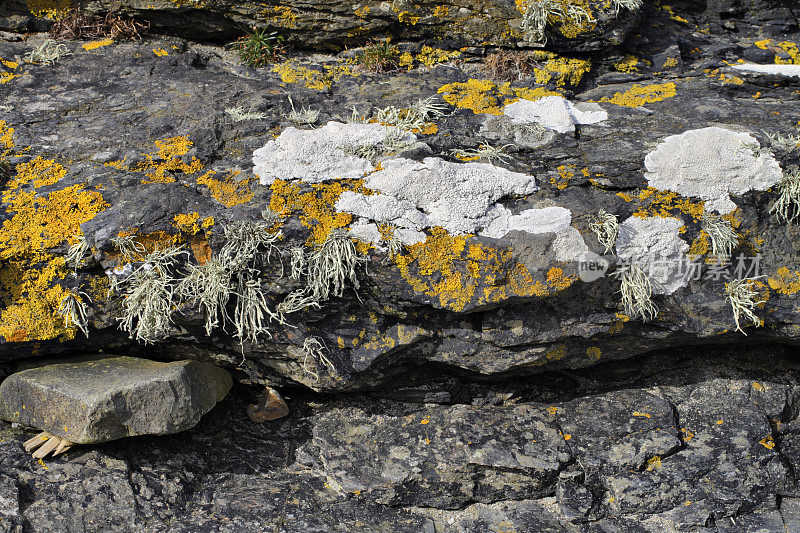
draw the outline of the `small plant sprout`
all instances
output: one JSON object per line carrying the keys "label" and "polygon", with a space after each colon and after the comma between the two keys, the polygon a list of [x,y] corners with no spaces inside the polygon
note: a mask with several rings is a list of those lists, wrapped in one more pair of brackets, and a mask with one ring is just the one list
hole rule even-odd
{"label": "small plant sprout", "polygon": [[631,317],[639,316],[645,322],[651,320],[657,316],[658,311],[655,305],[652,301],[652,285],[647,275],[642,268],[636,265],[630,265],[624,268],[621,278],[621,286],[620,290],[622,298],[622,303],[625,314]]}
{"label": "small plant sprout", "polygon": [[200,265],[188,264],[188,275],[182,279],[178,286],[177,290],[182,299],[198,305],[205,318],[205,326],[206,334],[210,336],[214,328],[224,324],[228,317],[226,307],[233,292],[231,285],[231,271],[217,258],[213,258]]}
{"label": "small plant sprout", "polygon": [[611,252],[616,242],[619,230],[619,225],[616,215],[609,213],[604,210],[600,210],[593,218],[589,225],[589,229],[594,232],[599,242],[604,248],[604,253],[607,254]]}
{"label": "small plant sprout", "polygon": [[111,239],[112,244],[114,245],[125,260],[130,261],[142,256],[146,253],[145,247],[135,239],[133,235],[121,235]]}
{"label": "small plant sprout", "polygon": [[376,41],[364,47],[355,57],[355,62],[361,70],[371,73],[378,74],[383,74],[399,68],[397,47],[393,46],[388,38],[380,41]]}
{"label": "small plant sprout", "polygon": [[545,29],[550,18],[559,18],[562,22],[569,22],[580,25],[584,20],[588,23],[595,21],[583,7],[559,0],[532,0],[528,5],[523,14],[523,20],[521,27],[528,41],[546,43]]}
{"label": "small plant sprout", "polygon": [[306,273],[306,257],[305,250],[300,247],[291,248],[291,258],[290,262],[291,276],[292,280],[300,280],[303,274]]}
{"label": "small plant sprout", "polygon": [[725,284],[725,291],[731,305],[736,326],[736,330],[746,335],[740,324],[740,320],[742,316],[757,326],[761,325],[761,321],[753,311],[755,307],[764,303],[764,300],[754,301],[760,294],[752,287],[758,278],[745,278],[741,279],[735,279]]}
{"label": "small plant sprout", "polygon": [[[69,292],[62,300],[58,312],[64,319],[65,326],[68,328],[74,327],[78,329],[88,338],[88,333],[87,306],[75,292]],[[85,293],[82,293],[84,297],[89,298]]]}
{"label": "small plant sprout", "polygon": [[451,150],[451,155],[463,160],[484,160],[492,164],[496,162],[507,162],[511,159],[505,152],[506,148],[513,145],[506,145],[498,147],[492,146],[483,141],[478,148],[465,150],[457,149]]}
{"label": "small plant sprout", "polygon": [[89,246],[86,240],[85,235],[81,232],[75,236],[75,242],[69,247],[66,259],[68,263],[73,263],[75,272],[77,272],[78,267],[85,257],[89,249]]}
{"label": "small plant sprout", "polygon": [[35,48],[24,55],[23,58],[26,62],[39,65],[52,65],[59,61],[62,57],[73,54],[65,44],[59,43],[51,39],[47,39],[40,46]]}
{"label": "small plant sprout", "polygon": [[240,122],[254,120],[261,120],[265,119],[267,115],[263,113],[248,111],[241,107],[231,107],[224,110],[231,118],[235,122]]}
{"label": "small plant sprout", "polygon": [[712,255],[722,261],[727,260],[731,255],[738,244],[739,240],[739,236],[734,230],[730,221],[718,215],[710,213],[704,213],[702,223],[702,229],[708,234],[711,241],[712,249]]}
{"label": "small plant sprout", "polygon": [[307,125],[311,126],[317,122],[320,114],[319,110],[315,110],[308,107],[304,107],[299,112],[295,107],[290,95],[288,97],[291,106],[291,110],[287,117],[289,121],[297,125]]}
{"label": "small plant sprout", "polygon": [[[330,376],[335,371],[335,367],[330,359],[326,356],[327,349],[323,342],[317,337],[308,337],[304,340],[303,347],[303,370],[317,382],[320,380],[318,369],[323,365],[327,370]],[[308,362],[313,361],[313,368]]]}
{"label": "small plant sprout", "polygon": [[356,265],[360,262],[366,263],[366,259],[359,257],[355,245],[347,231],[337,229],[331,232],[325,242],[312,252],[309,263],[308,287],[312,296],[317,302],[328,300],[331,295],[341,297],[345,288],[347,280],[351,281],[355,288],[359,289],[359,283],[355,271]]}
{"label": "small plant sprout", "polygon": [[796,165],[792,165],[784,176],[778,187],[778,198],[770,209],[770,213],[775,213],[778,221],[783,221],[788,224],[792,223],[800,217],[800,171]]}

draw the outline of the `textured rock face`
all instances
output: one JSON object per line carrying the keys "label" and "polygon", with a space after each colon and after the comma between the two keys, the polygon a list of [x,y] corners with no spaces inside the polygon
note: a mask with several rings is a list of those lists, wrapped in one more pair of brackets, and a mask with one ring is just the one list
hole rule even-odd
{"label": "textured rock face", "polygon": [[[142,42],[66,42],[70,55],[49,66],[22,60],[44,37],[0,44],[0,372],[11,373],[18,359],[99,351],[208,361],[232,370],[241,386],[197,426],[179,435],[107,443],[40,466],[20,451],[21,432],[2,426],[0,441],[0,524],[27,531],[78,530],[262,531],[266,522],[289,531],[689,531],[800,530],[797,345],[800,334],[800,233],[772,210],[797,159],[797,77],[779,74],[800,64],[798,23],[787,2],[645,2],[640,12],[596,13],[590,31],[573,34],[555,19],[546,26],[544,49],[485,61],[483,45],[525,41],[516,3],[484,4],[479,25],[512,29],[482,34],[466,21],[455,32],[398,3],[373,7],[369,32],[345,38],[341,20],[354,20],[353,4],[288,6],[308,26],[279,30],[293,43],[331,49],[393,29],[403,68],[381,75],[365,73],[354,53],[293,57],[267,68],[251,69],[223,47],[152,35]],[[232,22],[249,21],[250,3],[125,3],[162,30],[190,24],[205,37],[227,34]],[[647,322],[624,313],[617,274],[634,257],[648,265],[658,315]],[[257,405],[255,384],[279,388],[290,406],[288,417],[255,426],[246,416],[247,406]],[[753,322],[736,329],[727,282],[751,276]],[[736,233],[731,265],[712,261],[711,221]],[[608,275],[583,283],[576,260],[586,251],[608,260]],[[160,314],[132,314],[143,281]],[[136,343],[120,325],[158,330],[151,348]],[[296,107],[320,111],[314,126],[292,123],[290,97]],[[183,246],[175,262],[154,260],[149,252]],[[421,99],[437,106],[422,121],[408,119]],[[613,225],[602,209],[620,224],[615,244],[606,246]],[[471,17],[479,4],[463,2],[459,14]],[[674,262],[696,256],[691,274]],[[408,144],[387,133],[401,127]]]}
{"label": "textured rock face", "polygon": [[137,435],[177,433],[193,427],[230,389],[232,381],[227,371],[196,361],[161,363],[130,357],[118,357],[86,362],[54,364],[22,371],[8,377],[0,385],[0,418],[38,429],[79,444],[98,443]]}
{"label": "textured rock face", "polygon": [[439,370],[423,376],[426,385],[437,392],[424,397],[406,388],[382,392],[397,396],[378,400],[374,395],[351,395],[331,401],[287,390],[291,415],[274,422],[253,425],[244,413],[259,391],[237,387],[194,428],[179,435],[130,439],[74,449],[66,460],[46,461],[44,467],[21,450],[27,435],[0,422],[0,516],[7,531],[100,531],[198,531],[257,532],[275,522],[287,531],[479,532],[501,530],[571,532],[609,531],[658,532],[689,530],[718,533],[736,531],[796,531],[800,525],[800,493],[795,472],[800,460],[796,404],[800,391],[795,354],[777,349],[728,351],[702,350],[664,352],[597,370],[548,373],[534,380],[478,384]]}

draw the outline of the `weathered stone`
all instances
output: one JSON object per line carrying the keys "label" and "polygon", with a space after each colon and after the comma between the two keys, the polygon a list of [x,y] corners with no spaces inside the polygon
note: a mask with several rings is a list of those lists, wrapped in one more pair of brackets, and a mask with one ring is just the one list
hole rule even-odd
{"label": "weathered stone", "polygon": [[26,426],[35,427],[72,442],[81,444],[101,442],[138,435],[176,433],[193,427],[231,388],[231,376],[224,370],[198,361],[184,361],[165,363],[130,357],[117,357],[86,362],[54,364],[22,371],[6,378],[0,385],[0,418]]}

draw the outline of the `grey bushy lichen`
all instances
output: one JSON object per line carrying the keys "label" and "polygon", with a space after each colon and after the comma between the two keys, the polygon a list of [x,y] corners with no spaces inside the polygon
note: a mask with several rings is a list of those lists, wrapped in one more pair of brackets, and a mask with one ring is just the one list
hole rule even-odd
{"label": "grey bushy lichen", "polygon": [[587,10],[580,6],[557,0],[532,0],[527,6],[523,14],[523,19],[521,27],[527,41],[546,43],[545,29],[550,18],[558,18],[563,22],[569,22],[577,24],[595,22]]}
{"label": "grey bushy lichen", "polygon": [[327,349],[323,342],[317,337],[307,337],[304,341],[302,348],[303,354],[303,370],[317,382],[321,379],[318,370],[323,365],[327,370],[330,375],[335,371],[335,367],[329,357],[326,355]]}
{"label": "grey bushy lichen", "polygon": [[52,65],[59,61],[62,57],[73,54],[65,44],[57,42],[49,38],[39,46],[28,52],[22,57],[25,61],[33,64],[46,65]]}
{"label": "grey bushy lichen", "polygon": [[711,213],[704,213],[702,223],[702,229],[708,234],[711,241],[712,249],[712,256],[724,261],[729,258],[739,242],[739,236],[734,230],[730,221],[718,215]]}
{"label": "grey bushy lichen", "polygon": [[736,330],[746,335],[740,324],[742,317],[757,326],[761,325],[761,321],[754,312],[754,308],[766,302],[763,300],[756,300],[760,294],[753,288],[753,283],[757,281],[757,278],[733,279],[726,284],[725,291],[727,297],[732,308]]}
{"label": "grey bushy lichen", "polygon": [[592,219],[589,225],[589,229],[595,234],[599,242],[604,248],[604,253],[608,254],[612,251],[617,239],[619,231],[619,224],[616,215],[609,213],[604,210],[600,210]]}
{"label": "grey bushy lichen", "polygon": [[784,175],[783,179],[778,186],[778,198],[770,209],[770,213],[776,214],[776,218],[780,221],[790,224],[800,219],[800,169],[796,166],[792,166]]}
{"label": "grey bushy lichen", "polygon": [[639,266],[632,264],[624,268],[621,277],[621,286],[620,290],[622,298],[622,303],[625,314],[631,317],[639,317],[645,322],[651,320],[656,317],[658,313],[658,309],[652,301],[652,285],[646,272]]}

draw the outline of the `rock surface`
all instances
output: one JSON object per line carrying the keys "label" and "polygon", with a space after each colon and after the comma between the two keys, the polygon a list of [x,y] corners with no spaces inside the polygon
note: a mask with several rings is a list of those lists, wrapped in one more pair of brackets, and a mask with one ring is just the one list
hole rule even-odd
{"label": "rock surface", "polygon": [[797,476],[800,446],[798,357],[794,351],[775,348],[726,351],[703,349],[663,352],[594,369],[546,373],[535,379],[479,384],[441,370],[424,377],[427,384],[449,392],[447,398],[413,396],[395,389],[393,399],[357,394],[332,400],[297,389],[285,391],[293,412],[286,418],[254,425],[244,412],[260,391],[238,386],[193,429],[177,435],[140,437],[71,450],[65,457],[38,463],[21,449],[28,435],[0,422],[0,516],[6,531],[257,531],[269,523],[284,531],[477,532],[481,531],[656,532],[689,530],[711,533],[742,531],[793,531],[800,527],[800,494]]}
{"label": "rock surface", "polygon": [[[177,37],[234,39],[234,25],[253,21],[254,2],[87,2],[93,13],[122,5],[171,35],[151,35],[139,42],[65,42],[71,54],[48,66],[22,60],[46,36],[0,36],[0,216],[0,372],[10,374],[29,359],[92,352],[138,354],[165,360],[197,359],[226,367],[236,376],[235,392],[190,431],[175,436],[135,438],[70,452],[68,460],[37,464],[21,451],[22,432],[3,426],[0,447],[0,527],[26,531],[89,530],[262,531],[266,522],[287,531],[736,531],[800,530],[797,344],[800,332],[800,229],[776,215],[783,180],[800,161],[797,107],[800,28],[792,1],[644,2],[640,10],[614,14],[605,1],[594,25],[576,34],[552,20],[540,44],[523,40],[521,12],[513,2],[456,2],[439,23],[427,13],[440,6],[365,3],[372,15],[361,18],[349,3],[289,5],[299,27],[268,23],[297,48],[340,50],[392,32],[400,69],[378,75],[365,71],[356,48],[332,55],[293,55],[266,68],[248,68],[230,48]],[[633,257],[649,265],[658,315],[647,321],[624,313],[619,276]],[[596,281],[581,282],[576,257],[607,252],[594,230],[600,209],[615,216],[621,227],[618,243],[604,256],[611,269]],[[259,425],[246,418],[264,385],[280,388],[291,408],[287,417]],[[708,211],[717,211],[737,235],[730,265],[712,261]],[[15,0],[0,6],[1,28],[46,29],[47,19]],[[752,277],[754,321],[736,325],[727,282]],[[129,283],[146,280],[163,314],[122,320],[135,301]],[[146,261],[146,253],[178,246],[186,253],[168,266]],[[141,324],[162,324],[151,347],[130,339]],[[78,327],[81,316],[59,313],[65,302],[85,304],[87,339]],[[252,237],[265,243],[250,260],[233,262]],[[532,53],[493,56],[495,44],[509,44]],[[306,107],[320,112],[311,125],[291,114]],[[336,128],[345,133],[318,145],[311,141]],[[189,278],[203,297],[185,297]]]}
{"label": "rock surface", "polygon": [[161,363],[133,357],[115,357],[84,362],[53,364],[21,371],[6,378],[0,385],[0,418],[29,427],[33,427],[78,444],[98,443],[138,435],[179,433],[194,426],[230,389],[232,382],[229,372],[208,364],[192,361]]}

